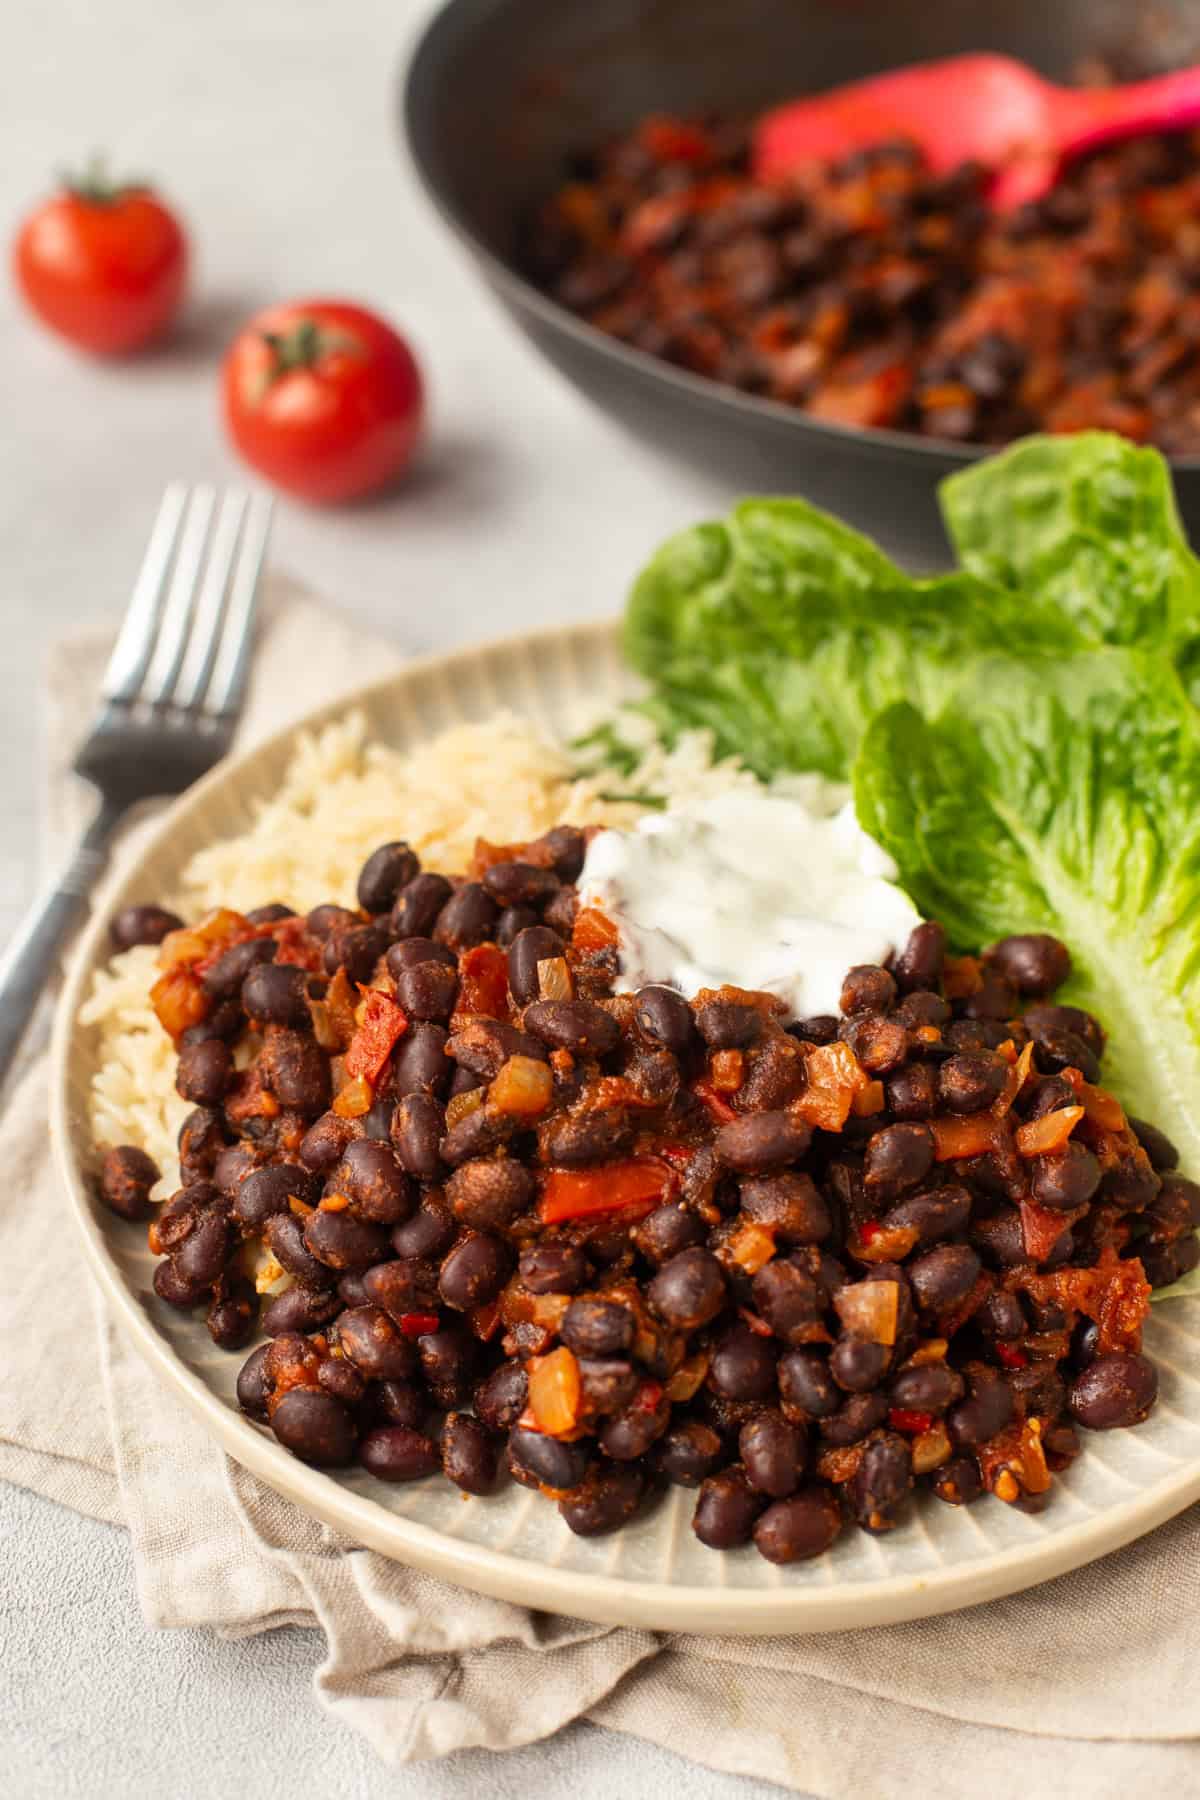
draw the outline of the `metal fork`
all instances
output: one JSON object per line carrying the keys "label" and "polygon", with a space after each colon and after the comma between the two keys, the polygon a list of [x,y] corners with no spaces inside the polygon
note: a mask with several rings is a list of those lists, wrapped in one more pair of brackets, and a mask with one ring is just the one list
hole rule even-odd
{"label": "metal fork", "polygon": [[237,490],[219,497],[212,487],[172,483],[165,492],[126,614],[103,680],[100,708],[72,766],[99,791],[100,805],[66,867],[48,893],[34,903],[0,962],[0,1082],[9,1068],[34,1007],[51,974],[63,940],[85,911],[87,897],[104,866],[113,832],[130,807],[143,799],[180,793],[219,760],[229,747],[244,697],[259,582],[270,525],[270,502]]}

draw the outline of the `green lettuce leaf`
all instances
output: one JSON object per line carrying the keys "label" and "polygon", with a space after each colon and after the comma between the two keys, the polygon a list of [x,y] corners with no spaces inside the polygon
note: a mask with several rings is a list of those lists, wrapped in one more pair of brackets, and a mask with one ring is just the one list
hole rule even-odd
{"label": "green lettuce leaf", "polygon": [[898,862],[903,884],[926,916],[941,919],[957,946],[973,949],[1014,931],[1049,930],[1070,944],[1075,968],[1063,995],[1099,1015],[1110,1034],[1104,1077],[1132,1113],[1152,1119],[1177,1143],[1186,1167],[1200,1168],[1200,722],[1170,664],[1141,652],[1108,650],[1037,664],[1011,659],[986,659],[967,672],[940,717],[930,720],[909,704],[893,705],[874,719],[864,738],[853,777],[859,819]]}
{"label": "green lettuce leaf", "polygon": [[706,522],[667,541],[638,578],[626,609],[625,646],[628,659],[653,685],[647,709],[668,741],[688,727],[708,726],[722,755],[736,754],[764,778],[784,770],[811,770],[844,779],[869,720],[882,707],[906,697],[925,710],[937,709],[951,690],[965,661],[987,652],[1060,654],[1080,647],[1081,633],[1056,607],[1032,618],[1027,599],[1003,587],[989,587],[970,574],[911,580],[867,539],[801,500],[759,499],[743,502],[722,522]]}
{"label": "green lettuce leaf", "polygon": [[1110,433],[1088,432],[1069,437],[1034,436],[949,478],[941,485],[940,498],[946,529],[964,568],[996,586],[1024,592],[1033,611],[1059,610],[1090,643],[1157,649],[1177,659],[1194,699],[1200,700],[1200,562],[1190,549],[1177,512],[1168,464],[1156,450],[1140,448]]}

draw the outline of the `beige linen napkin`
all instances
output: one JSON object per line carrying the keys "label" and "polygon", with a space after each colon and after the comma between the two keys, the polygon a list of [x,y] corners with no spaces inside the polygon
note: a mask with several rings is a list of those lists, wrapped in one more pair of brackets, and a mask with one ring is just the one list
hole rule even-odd
{"label": "beige linen napkin", "polygon": [[[1195,1509],[1127,1551],[1022,1596],[940,1619],[831,1637],[750,1640],[661,1637],[528,1612],[438,1583],[339,1539],[227,1460],[134,1356],[97,1301],[46,1154],[45,1057],[33,1055],[0,1124],[0,1311],[5,1327],[0,1373],[0,1473],[81,1512],[129,1526],[146,1621],[248,1635],[288,1621],[322,1628],[328,1651],[314,1678],[320,1701],[394,1763],[475,1746],[501,1749],[546,1736],[575,1717],[643,1736],[718,1768],[760,1776],[835,1800],[889,1800],[916,1787],[933,1800],[1019,1792],[1081,1800],[1173,1782],[1182,1793],[1200,1792],[1200,1608],[1200,1516]],[[268,598],[246,739],[397,658],[277,579]],[[90,639],[65,648],[53,661],[50,820],[58,841],[80,809],[65,777],[67,757],[94,688],[103,646]]]}

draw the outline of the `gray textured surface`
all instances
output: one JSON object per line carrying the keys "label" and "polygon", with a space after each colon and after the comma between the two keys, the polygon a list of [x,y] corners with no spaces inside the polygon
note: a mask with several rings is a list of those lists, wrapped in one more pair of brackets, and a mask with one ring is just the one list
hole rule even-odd
{"label": "gray textured surface", "polygon": [[[390,118],[392,73],[427,6],[386,0],[208,0],[48,0],[41,7],[7,7],[0,73],[0,220],[6,237],[55,167],[107,146],[118,168],[156,175],[187,217],[197,255],[194,303],[181,340],[135,364],[105,367],[80,360],[26,321],[7,282],[0,283],[0,374],[6,426],[0,436],[0,672],[0,941],[35,883],[40,669],[50,641],[74,624],[114,616],[122,606],[162,482],[169,476],[230,478],[238,474],[217,422],[215,367],[223,343],[241,315],[268,300],[323,290],[358,296],[388,311],[412,333],[430,379],[433,427],[422,467],[401,495],[345,514],[323,514],[284,504],[278,518],[274,555],[343,607],[415,651],[540,622],[614,611],[637,560],[660,536],[726,498],[689,475],[666,468],[585,407],[510,334],[430,215],[395,151]],[[5,1689],[0,1754],[7,1792],[28,1800],[70,1797],[268,1795],[294,1783],[346,1796],[507,1794],[648,1796],[684,1786],[699,1799],[777,1792],[702,1770],[639,1742],[583,1727],[504,1759],[476,1753],[393,1773],[317,1711],[308,1685],[321,1639],[297,1630],[232,1644],[193,1631],[151,1635],[140,1621],[124,1536],[12,1487],[0,1487],[0,1685]]]}

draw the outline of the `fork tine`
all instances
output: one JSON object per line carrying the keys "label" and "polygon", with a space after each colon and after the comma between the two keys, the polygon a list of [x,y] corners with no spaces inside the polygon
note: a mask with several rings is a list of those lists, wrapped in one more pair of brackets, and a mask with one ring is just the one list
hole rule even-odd
{"label": "fork tine", "polygon": [[166,598],[159,619],[155,647],[141,685],[141,697],[156,706],[170,701],[187,645],[215,502],[215,491],[209,486],[197,486],[191,494]]}
{"label": "fork tine", "polygon": [[271,524],[272,504],[263,496],[253,496],[248,504],[222,628],[221,639],[204,704],[205,711],[217,715],[236,713],[240,707],[248,677],[254,620],[259,592],[260,578]]}
{"label": "fork tine", "polygon": [[102,682],[102,693],[109,701],[131,701],[137,693],[154,648],[157,620],[189,491],[185,483],[174,482],[166,487],[129,605]]}
{"label": "fork tine", "polygon": [[210,679],[220,645],[222,618],[226,604],[226,596],[247,504],[247,495],[242,490],[230,490],[222,497],[200,592],[195,605],[190,636],[174,689],[174,703],[184,709],[200,705]]}

